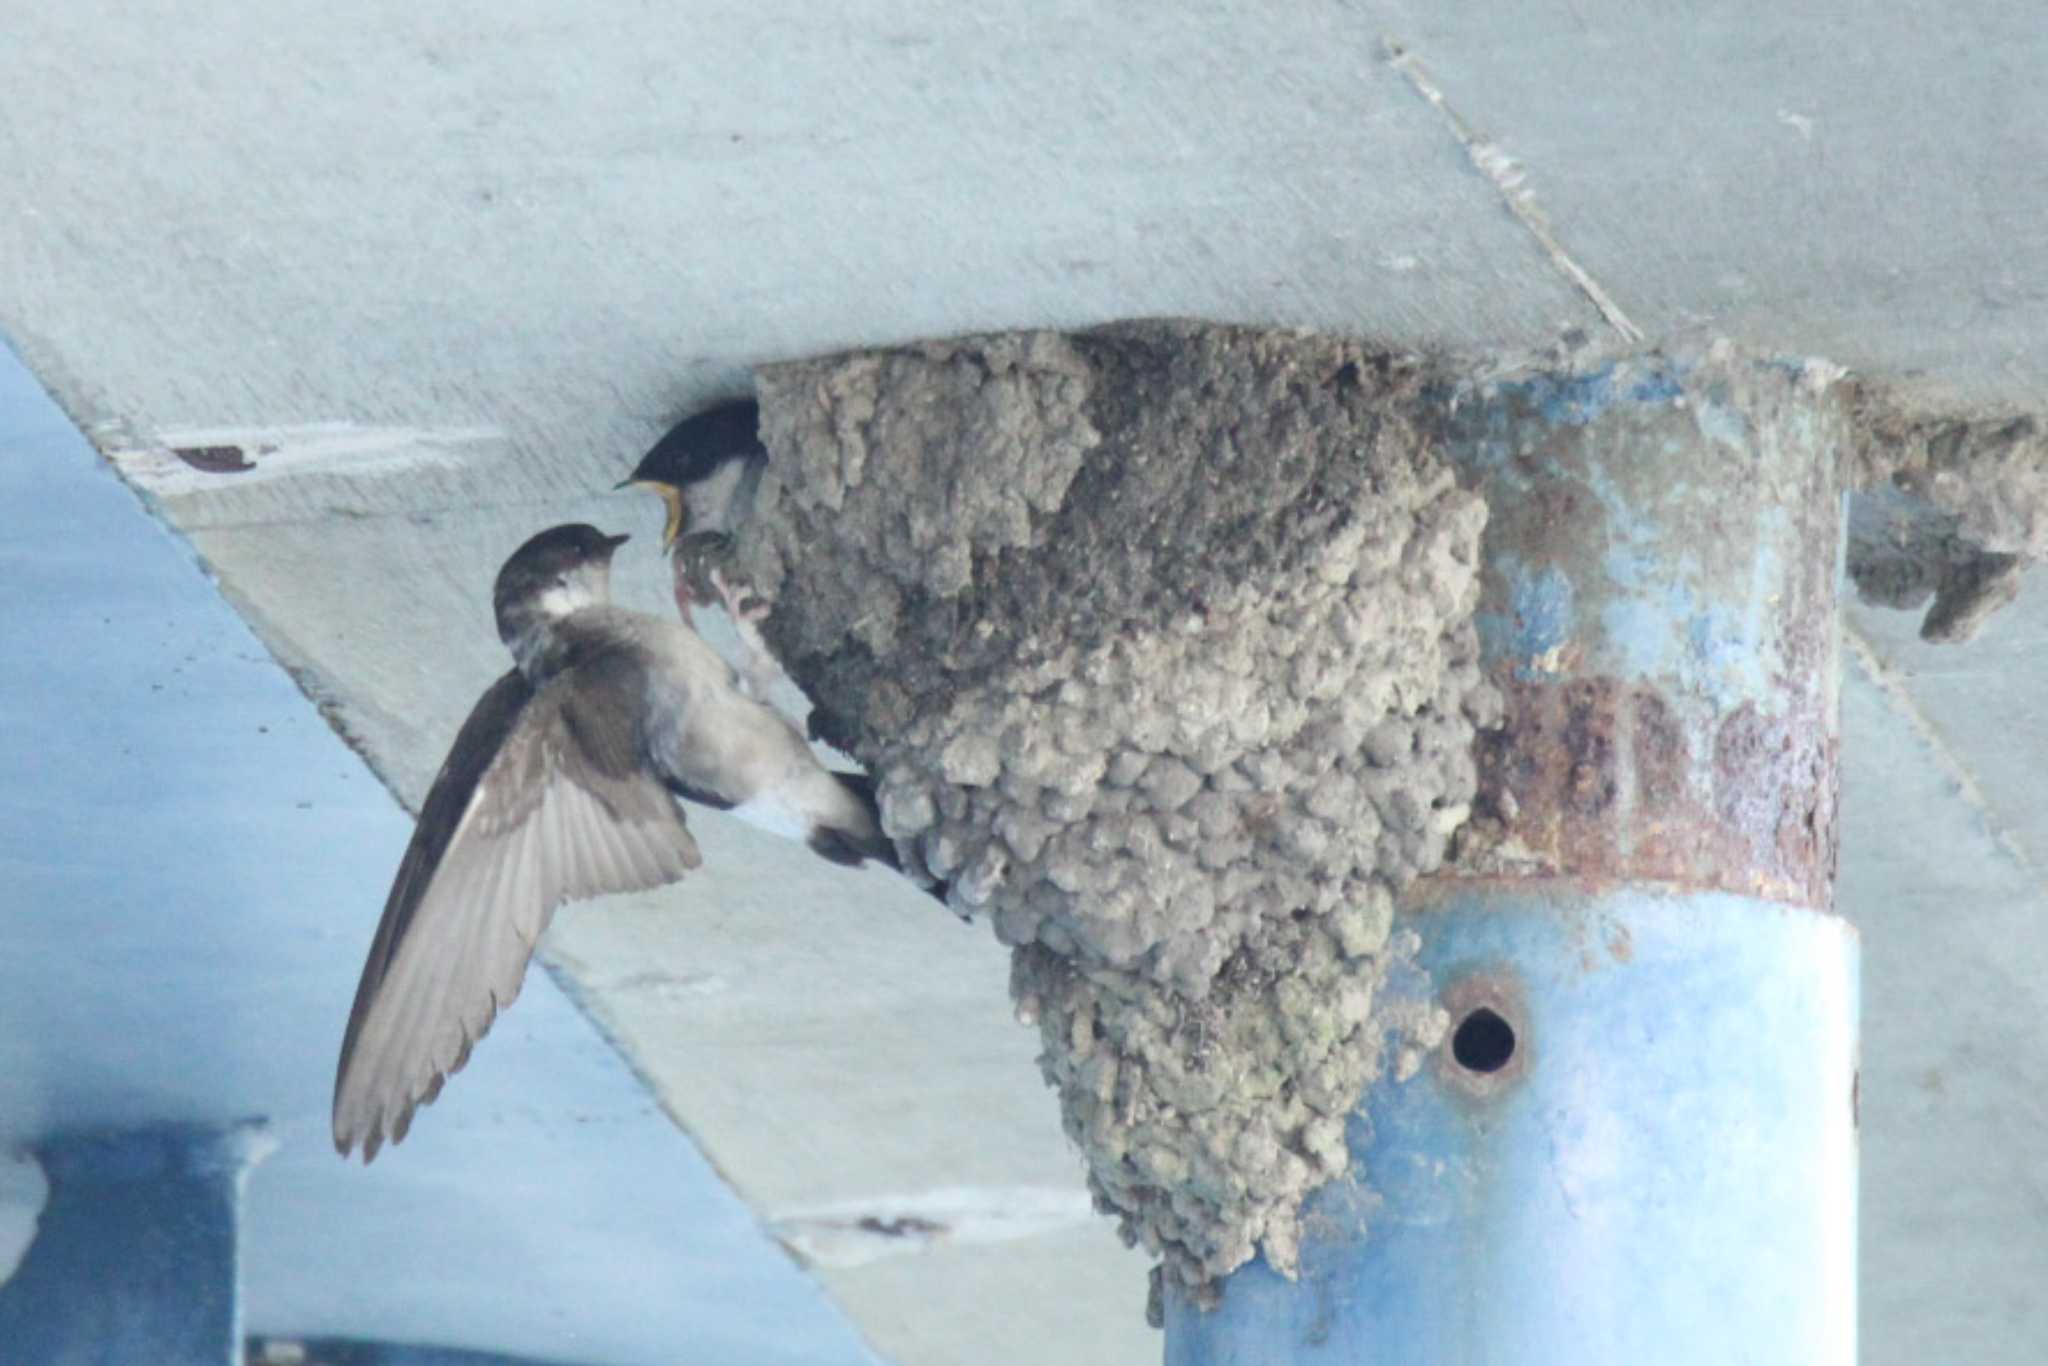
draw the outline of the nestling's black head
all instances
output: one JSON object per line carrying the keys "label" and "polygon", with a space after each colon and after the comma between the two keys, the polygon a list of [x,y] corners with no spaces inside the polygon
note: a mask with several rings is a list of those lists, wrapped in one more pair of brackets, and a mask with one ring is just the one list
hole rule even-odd
{"label": "nestling's black head", "polygon": [[610,536],[585,523],[557,525],[531,537],[506,560],[495,581],[493,601],[500,633],[508,644],[539,620],[557,618],[582,607],[608,601],[610,563],[615,550],[630,537],[625,534]]}
{"label": "nestling's black head", "polygon": [[[669,512],[663,535],[664,550],[691,529],[696,514],[716,522],[726,522],[730,511],[727,505],[739,481],[718,477],[735,465],[764,465],[768,454],[759,437],[759,404],[751,398],[726,401],[681,421],[648,451],[628,478],[617,487],[644,486],[662,497]],[[692,508],[689,497],[694,491],[709,496],[719,507]]]}

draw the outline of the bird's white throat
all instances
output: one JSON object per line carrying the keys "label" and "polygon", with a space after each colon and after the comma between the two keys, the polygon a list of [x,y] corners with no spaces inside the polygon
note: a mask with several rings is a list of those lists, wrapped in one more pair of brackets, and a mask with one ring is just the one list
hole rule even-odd
{"label": "bird's white throat", "polygon": [[514,618],[519,629],[504,639],[521,671],[532,675],[555,640],[555,627],[578,612],[609,605],[609,565],[599,563],[563,575],[528,597]]}
{"label": "bird's white throat", "polygon": [[536,596],[534,603],[535,612],[542,623],[551,625],[578,611],[609,602],[608,584],[601,582],[593,585],[584,574],[559,580]]}

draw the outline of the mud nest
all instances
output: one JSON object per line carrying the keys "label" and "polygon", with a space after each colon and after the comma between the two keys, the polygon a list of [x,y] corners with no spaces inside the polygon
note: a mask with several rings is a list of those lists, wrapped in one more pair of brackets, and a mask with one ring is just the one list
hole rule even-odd
{"label": "mud nest", "polygon": [[971,338],[774,367],[761,374],[764,438],[775,456],[741,568],[776,604],[768,637],[818,707],[813,725],[877,775],[885,826],[911,867],[1013,947],[1012,995],[1044,1039],[1042,1062],[1099,1204],[1195,1298],[1261,1249],[1276,1270],[1294,1271],[1302,1197],[1346,1170],[1349,1117],[1370,1079],[1437,1040],[1441,1013],[1381,993],[1402,937],[1392,933],[1393,895],[1438,865],[1475,792],[1474,728],[1498,724],[1500,698],[1481,676],[1473,626],[1484,503],[1459,485],[1414,418],[1437,373],[1429,360],[1330,337],[1169,323]]}

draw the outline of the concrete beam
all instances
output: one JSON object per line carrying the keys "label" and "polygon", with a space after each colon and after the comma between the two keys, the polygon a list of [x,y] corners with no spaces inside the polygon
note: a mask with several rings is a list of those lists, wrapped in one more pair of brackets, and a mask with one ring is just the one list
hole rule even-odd
{"label": "concrete beam", "polygon": [[242,1353],[238,1255],[241,1197],[245,1174],[268,1150],[268,1137],[252,1129],[219,1130],[166,1126],[124,1131],[57,1135],[33,1147],[50,1187],[36,1235],[13,1278],[0,1288],[0,1336],[8,1359],[29,1366],[79,1366],[146,1361],[172,1366],[237,1363]]}

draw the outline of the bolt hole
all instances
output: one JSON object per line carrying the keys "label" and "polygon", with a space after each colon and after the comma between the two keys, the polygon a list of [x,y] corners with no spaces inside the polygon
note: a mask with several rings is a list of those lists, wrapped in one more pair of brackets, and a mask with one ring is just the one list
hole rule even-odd
{"label": "bolt hole", "polygon": [[1480,1007],[1470,1012],[1459,1022],[1452,1039],[1452,1055],[1460,1066],[1477,1073],[1488,1074],[1501,1070],[1513,1059],[1517,1043],[1514,1027],[1491,1008]]}

